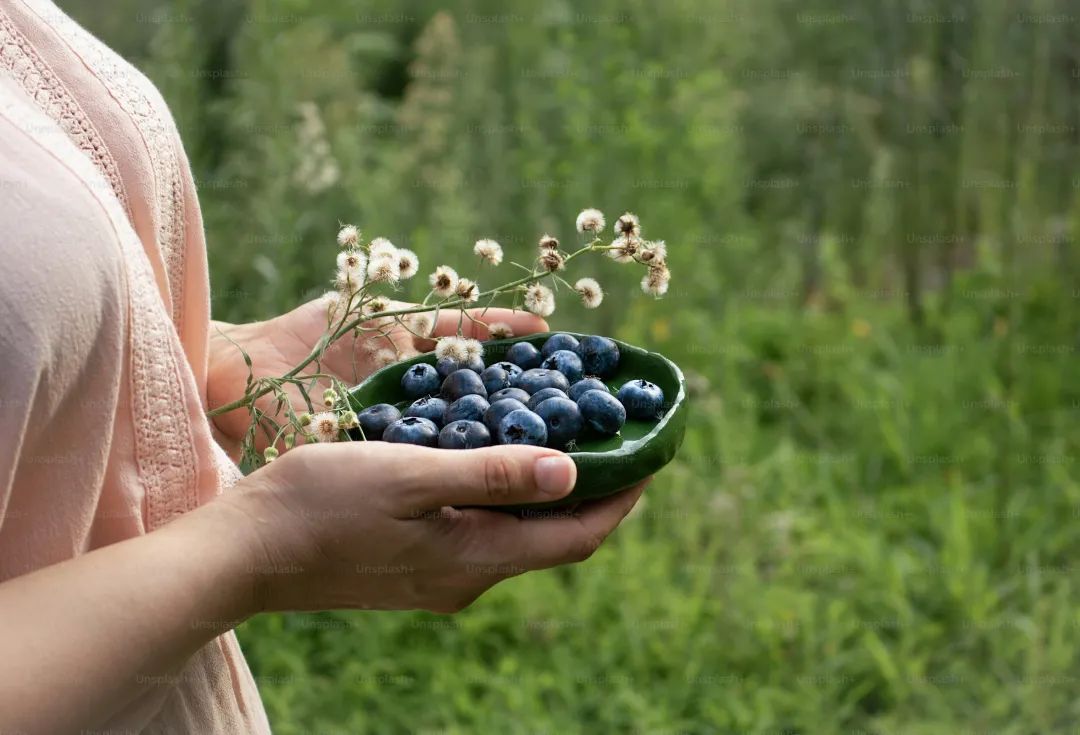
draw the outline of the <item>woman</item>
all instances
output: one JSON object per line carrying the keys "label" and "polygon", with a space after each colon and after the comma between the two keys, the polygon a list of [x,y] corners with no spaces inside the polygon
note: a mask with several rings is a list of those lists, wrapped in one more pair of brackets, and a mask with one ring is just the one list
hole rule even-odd
{"label": "woman", "polygon": [[[0,422],[0,731],[46,733],[93,730],[199,733],[267,732],[267,719],[231,628],[255,612],[335,608],[459,610],[507,575],[586,558],[629,510],[642,487],[593,505],[574,518],[528,522],[481,510],[454,511],[448,506],[552,500],[570,492],[575,480],[574,464],[558,452],[517,446],[453,453],[391,444],[304,446],[242,480],[221,445],[238,441],[245,417],[229,414],[212,427],[204,412],[241,395],[247,372],[233,347],[210,328],[206,257],[194,185],[174,126],[161,98],[148,82],[46,0],[0,0],[0,216],[6,260],[0,271]],[[281,374],[309,352],[322,330],[321,307],[310,304],[268,322],[220,328],[249,351],[260,375]],[[508,312],[496,315],[522,333],[547,328],[541,319]],[[340,353],[325,366],[350,380],[352,355]],[[403,352],[429,347],[398,335]]]}

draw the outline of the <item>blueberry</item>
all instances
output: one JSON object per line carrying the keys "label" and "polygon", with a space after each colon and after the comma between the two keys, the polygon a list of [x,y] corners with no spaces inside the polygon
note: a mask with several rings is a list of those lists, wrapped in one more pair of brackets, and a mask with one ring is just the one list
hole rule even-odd
{"label": "blueberry", "polygon": [[527,369],[515,379],[514,387],[520,388],[532,394],[543,388],[550,387],[555,387],[565,392],[569,390],[569,382],[564,374],[558,371],[541,368]]}
{"label": "blueberry", "polygon": [[436,361],[436,371],[440,378],[444,379],[457,369],[461,369],[457,361],[451,358],[445,357]]}
{"label": "blueberry", "polygon": [[409,398],[417,398],[421,396],[434,394],[438,392],[441,382],[439,375],[434,367],[425,363],[419,363],[409,368],[402,374],[401,387]]}
{"label": "blueberry", "polygon": [[493,367],[499,367],[506,371],[510,376],[512,378],[522,373],[524,369],[510,361],[503,361],[494,364]]}
{"label": "blueberry", "polygon": [[444,399],[452,402],[466,395],[475,394],[486,398],[487,392],[478,374],[470,369],[458,369],[446,377],[441,386],[441,394]]}
{"label": "blueberry", "polygon": [[385,441],[393,443],[403,443],[431,447],[436,447],[438,443],[439,430],[433,422],[427,419],[413,416],[400,419],[394,422],[387,427],[383,435]]}
{"label": "blueberry", "polygon": [[577,403],[585,423],[589,428],[602,435],[608,436],[617,434],[625,422],[626,418],[626,410],[616,397],[606,391],[590,390],[582,394]]}
{"label": "blueberry", "polygon": [[564,333],[557,333],[548,338],[545,342],[541,350],[541,355],[546,358],[551,356],[555,352],[561,350],[568,350],[576,353],[580,342],[574,336]]}
{"label": "blueberry", "polygon": [[569,383],[574,383],[580,380],[583,375],[583,368],[581,359],[576,353],[570,350],[556,350],[541,363],[542,368],[553,370],[557,370],[565,375]]}
{"label": "blueberry", "polygon": [[503,389],[511,387],[511,376],[509,372],[497,365],[493,365],[486,368],[481,374],[481,379],[489,395]]}
{"label": "blueberry", "polygon": [[391,424],[401,418],[401,414],[397,408],[390,404],[383,403],[373,405],[361,411],[357,416],[359,424],[365,438],[369,440],[378,440],[382,439],[385,429]]}
{"label": "blueberry", "polygon": [[600,379],[593,377],[587,377],[571,385],[568,395],[570,399],[577,401],[583,393],[589,390],[598,390],[610,392],[608,388]]}
{"label": "blueberry", "polygon": [[526,342],[519,342],[512,345],[506,353],[506,360],[518,366],[524,370],[528,370],[538,367],[543,359],[538,349],[530,343]]}
{"label": "blueberry", "polygon": [[490,404],[480,395],[470,394],[462,397],[450,404],[443,416],[443,426],[448,425],[459,420],[479,421]]}
{"label": "blueberry", "polygon": [[504,398],[499,400],[493,400],[488,409],[484,412],[483,421],[492,434],[496,434],[500,422],[503,417],[512,411],[517,410],[526,410],[526,405],[520,401],[513,398]]}
{"label": "blueberry", "polygon": [[626,382],[619,390],[617,396],[624,406],[628,417],[641,420],[657,420],[662,414],[664,395],[662,389],[658,386],[643,379],[637,379]]}
{"label": "blueberry", "polygon": [[478,374],[482,373],[485,368],[485,364],[481,358],[478,357],[461,365],[462,367],[470,370]]}
{"label": "blueberry", "polygon": [[511,387],[500,390],[490,395],[489,400],[492,404],[499,400],[508,399],[514,399],[519,401],[524,404],[530,400],[530,394],[526,391],[520,388]]}
{"label": "blueberry", "polygon": [[445,449],[469,449],[489,446],[491,442],[491,434],[485,425],[476,421],[458,420],[446,425],[438,435],[438,447]]}
{"label": "blueberry", "polygon": [[410,406],[406,408],[402,415],[405,417],[419,417],[429,419],[437,425],[441,427],[443,422],[443,415],[449,405],[446,401],[440,398],[431,396],[426,396],[413,402]]}
{"label": "blueberry", "polygon": [[526,403],[527,407],[531,410],[535,410],[538,404],[548,399],[557,397],[562,398],[568,398],[567,393],[557,388],[543,388],[532,395]]}
{"label": "blueberry", "polygon": [[595,375],[605,378],[611,377],[616,371],[619,365],[620,355],[618,345],[611,339],[600,336],[586,336],[581,340],[578,352],[582,362],[584,374]]}
{"label": "blueberry", "polygon": [[528,410],[519,409],[510,412],[501,419],[496,436],[499,444],[525,444],[535,446],[544,446],[547,441],[547,431],[544,421],[536,414]]}
{"label": "blueberry", "polygon": [[548,446],[559,449],[564,449],[568,443],[577,438],[583,429],[584,421],[581,413],[576,403],[568,398],[555,397],[543,401],[535,408],[535,412],[544,422],[547,430],[548,440]]}

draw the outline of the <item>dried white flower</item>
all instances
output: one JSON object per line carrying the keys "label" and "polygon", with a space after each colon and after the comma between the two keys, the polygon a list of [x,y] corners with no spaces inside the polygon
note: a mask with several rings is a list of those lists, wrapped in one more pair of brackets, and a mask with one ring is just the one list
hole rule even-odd
{"label": "dried white flower", "polygon": [[459,278],[455,270],[446,265],[441,265],[436,268],[435,272],[430,275],[429,282],[435,295],[444,298],[448,297],[455,293]]}
{"label": "dried white flower", "polygon": [[359,291],[364,284],[364,277],[354,278],[339,270],[336,274],[334,284],[341,295],[341,306],[344,306],[348,296],[354,294]]}
{"label": "dried white flower", "polygon": [[599,233],[605,228],[606,222],[604,215],[600,210],[593,208],[588,208],[581,211],[576,220],[576,228],[579,233],[591,232],[592,233]]}
{"label": "dried white flower", "polygon": [[667,251],[665,241],[655,241],[649,242],[647,241],[642,244],[638,257],[640,261],[651,265],[655,263],[662,263],[666,261]]}
{"label": "dried white flower", "polygon": [[409,329],[415,334],[425,338],[430,337],[434,331],[435,323],[434,316],[429,312],[421,312],[408,315],[405,318],[405,322]]}
{"label": "dried white flower", "polygon": [[373,366],[377,369],[388,366],[396,361],[398,356],[395,350],[388,348],[384,348],[375,352],[371,359]]}
{"label": "dried white flower", "polygon": [[641,241],[635,236],[622,235],[617,238],[611,243],[612,249],[607,251],[608,255],[617,262],[622,263],[626,263],[633,262],[638,251],[641,246]]}
{"label": "dried white flower", "polygon": [[367,263],[366,259],[362,252],[354,250],[345,250],[338,253],[336,259],[338,270],[338,278],[342,280],[349,278],[356,281],[362,282]]}
{"label": "dried white flower", "polygon": [[484,348],[481,342],[475,339],[464,339],[463,347],[466,357],[465,362],[472,362],[481,359],[484,353]]}
{"label": "dried white flower", "polygon": [[331,411],[316,413],[311,419],[311,430],[315,438],[319,442],[333,442],[337,440],[339,435],[339,430],[338,419],[335,413]]}
{"label": "dried white flower", "polygon": [[438,340],[435,352],[437,359],[449,358],[460,363],[467,361],[466,339],[455,336],[447,336]]}
{"label": "dried white flower", "polygon": [[377,283],[396,283],[400,277],[400,270],[398,261],[394,258],[382,256],[372,258],[369,262],[367,268],[367,274],[370,281]]}
{"label": "dried white flower", "polygon": [[384,296],[376,296],[364,304],[363,311],[365,315],[375,315],[389,310],[391,304],[390,299]]}
{"label": "dried white flower", "polygon": [[343,297],[340,291],[327,291],[320,299],[325,305],[328,320],[335,322],[339,321],[344,315],[344,310],[347,303],[348,297]]}
{"label": "dried white flower", "polygon": [[662,296],[668,291],[670,279],[670,272],[666,265],[661,265],[654,267],[650,267],[647,274],[642,278],[641,285],[642,290],[647,294],[657,296]]}
{"label": "dried white flower", "polygon": [[548,272],[553,272],[565,269],[565,259],[563,255],[556,250],[545,250],[538,260],[541,266]]}
{"label": "dried white flower", "polygon": [[499,243],[491,239],[482,239],[477,241],[474,246],[474,253],[493,266],[497,266],[503,261],[503,251]]}
{"label": "dried white flower", "polygon": [[626,236],[639,237],[641,229],[638,217],[634,213],[626,212],[617,219],[614,229],[617,234]]}
{"label": "dried white flower", "polygon": [[356,226],[350,224],[342,227],[337,236],[337,242],[343,248],[354,248],[358,244],[360,237],[360,232]]}
{"label": "dried white flower", "polygon": [[496,322],[488,325],[489,334],[491,339],[506,339],[514,337],[514,332],[511,326],[504,322]]}
{"label": "dried white flower", "polygon": [[603,299],[603,292],[599,283],[594,278],[580,278],[574,285],[574,289],[581,297],[583,303],[586,308],[597,308],[601,303]]}
{"label": "dried white flower", "polygon": [[397,249],[389,240],[384,237],[377,237],[371,241],[369,248],[370,255],[373,259],[383,257],[392,258],[396,258],[397,254]]}
{"label": "dried white flower", "polygon": [[478,300],[480,292],[478,285],[470,279],[462,278],[458,282],[455,291],[456,295],[465,302],[474,302]]}
{"label": "dried white flower", "polygon": [[547,287],[538,283],[532,283],[526,289],[524,299],[524,305],[527,310],[542,317],[548,317],[555,309],[555,300],[552,291]]}
{"label": "dried white flower", "polygon": [[397,249],[397,256],[399,263],[399,273],[402,280],[412,278],[419,271],[419,258],[413,251],[406,249]]}
{"label": "dried white flower", "polygon": [[547,251],[552,250],[557,250],[559,246],[559,241],[551,235],[545,234],[539,240],[538,246],[542,254]]}

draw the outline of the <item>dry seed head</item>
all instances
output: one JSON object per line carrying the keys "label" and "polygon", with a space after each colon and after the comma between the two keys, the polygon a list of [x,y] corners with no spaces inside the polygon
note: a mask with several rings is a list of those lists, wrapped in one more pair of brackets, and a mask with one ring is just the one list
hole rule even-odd
{"label": "dry seed head", "polygon": [[606,223],[604,215],[600,210],[593,208],[588,208],[581,211],[576,220],[576,228],[578,232],[583,233],[588,232],[596,234],[604,230]]}
{"label": "dry seed head", "polygon": [[400,270],[398,261],[394,258],[381,256],[379,257],[373,257],[368,264],[367,270],[367,274],[370,281],[376,283],[396,283],[400,277]]}
{"label": "dry seed head", "polygon": [[622,263],[626,263],[633,262],[638,251],[642,243],[637,237],[622,235],[617,238],[611,243],[612,249],[607,251],[609,256],[617,262]]}
{"label": "dry seed head", "polygon": [[378,369],[385,367],[395,362],[398,357],[396,351],[389,348],[384,348],[375,352],[372,358],[372,362],[375,368]]}
{"label": "dry seed head", "polygon": [[358,229],[355,225],[349,224],[342,227],[339,231],[337,237],[338,244],[343,248],[355,248],[359,242],[360,237],[360,233]]}
{"label": "dry seed head", "polygon": [[400,278],[403,280],[411,278],[419,271],[419,258],[413,251],[406,249],[397,249],[397,255]]}
{"label": "dry seed head", "polygon": [[670,281],[670,272],[666,265],[662,264],[658,266],[650,267],[646,275],[642,278],[641,285],[643,291],[647,294],[655,296],[661,296],[667,293]]}
{"label": "dry seed head", "polygon": [[618,218],[615,224],[615,233],[627,236],[639,237],[641,231],[639,219],[634,213],[626,212]]}
{"label": "dry seed head", "polygon": [[406,324],[412,332],[425,338],[430,337],[434,330],[435,320],[431,313],[427,312],[422,312],[406,316]]}
{"label": "dry seed head", "polygon": [[559,241],[551,235],[545,234],[540,239],[538,245],[542,253],[551,250],[557,250],[559,247]]}
{"label": "dry seed head", "polygon": [[526,289],[524,299],[524,305],[527,310],[542,317],[546,317],[555,311],[555,300],[552,291],[547,287],[538,283],[532,283]]}
{"label": "dry seed head", "polygon": [[488,263],[494,266],[498,266],[503,261],[503,251],[499,243],[491,239],[483,239],[476,241],[474,247],[474,253]]}
{"label": "dry seed head", "polygon": [[370,242],[369,250],[370,254],[373,259],[383,257],[396,258],[397,254],[397,248],[387,238],[381,237],[377,237]]}
{"label": "dry seed head", "polygon": [[429,282],[435,295],[446,298],[454,294],[459,280],[458,273],[448,266],[442,265],[436,268],[435,272],[429,276]]}
{"label": "dry seed head", "polygon": [[488,330],[491,339],[507,339],[513,337],[514,333],[512,327],[508,324],[504,322],[497,322],[488,325]]}
{"label": "dry seed head", "polygon": [[601,303],[603,299],[603,292],[599,283],[594,278],[580,278],[574,285],[574,289],[581,297],[583,305],[587,308],[597,308]]}
{"label": "dry seed head", "polygon": [[462,278],[458,280],[455,292],[457,296],[466,302],[474,302],[478,300],[480,292],[478,285],[470,279]]}
{"label": "dry seed head", "polygon": [[435,352],[437,359],[449,358],[458,362],[465,362],[467,359],[466,340],[457,336],[448,336],[438,340]]}
{"label": "dry seed head", "polygon": [[540,256],[539,261],[543,268],[549,272],[553,272],[565,269],[565,258],[556,250],[547,250]]}

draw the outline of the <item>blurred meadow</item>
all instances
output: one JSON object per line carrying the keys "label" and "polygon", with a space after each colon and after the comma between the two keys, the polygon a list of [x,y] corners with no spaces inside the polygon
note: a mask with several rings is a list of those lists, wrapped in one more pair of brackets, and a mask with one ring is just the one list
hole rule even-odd
{"label": "blurred meadow", "polygon": [[282,735],[356,733],[836,733],[886,735],[1065,733],[1080,729],[1080,386],[1077,369],[1080,346],[1080,6],[1045,1],[635,0],[276,0],[58,0],[60,4],[147,73],[170,102],[196,172],[208,236],[215,318],[235,321],[268,317],[326,290],[339,221],[416,250],[428,269],[439,262],[475,272],[471,245],[479,236],[498,239],[512,261],[528,259],[542,231],[568,237],[582,207],[640,214],[646,235],[666,239],[675,280],[663,301],[642,295],[634,275],[609,262],[587,268],[609,291],[604,307],[588,314],[564,297],[552,325],[612,335],[663,352],[685,368],[693,390],[691,425],[680,457],[657,477],[640,508],[585,565],[514,578],[455,617],[410,612],[264,615],[239,631],[276,731]]}

